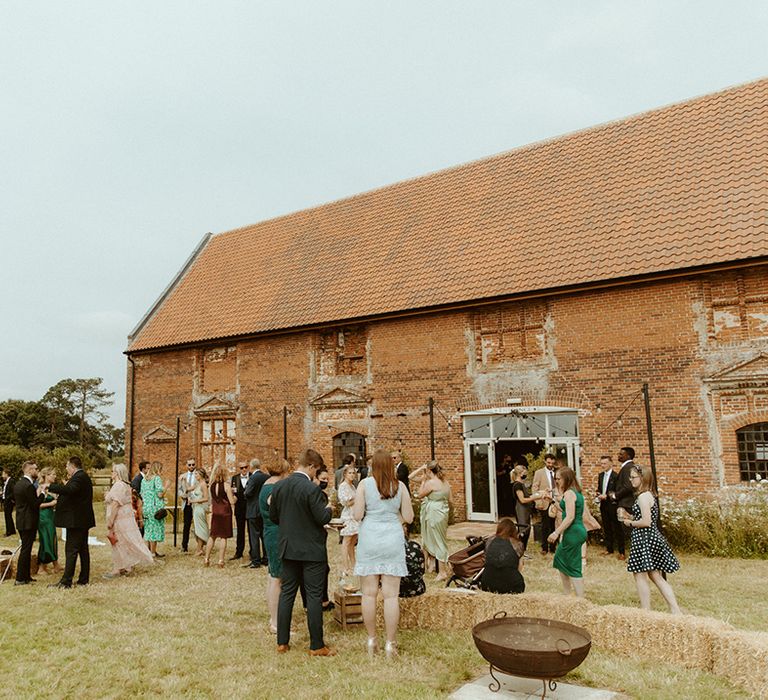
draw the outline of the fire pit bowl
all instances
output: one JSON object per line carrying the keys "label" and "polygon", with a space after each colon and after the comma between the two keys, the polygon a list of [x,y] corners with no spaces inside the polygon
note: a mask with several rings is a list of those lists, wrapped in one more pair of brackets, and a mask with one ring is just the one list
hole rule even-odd
{"label": "fire pit bowl", "polygon": [[591,636],[585,629],[566,623],[547,619],[523,617],[507,617],[505,612],[499,612],[491,619],[475,625],[472,630],[473,639],[479,652],[490,665],[490,672],[494,681],[488,688],[495,692],[500,689],[501,684],[494,674],[494,669],[510,675],[543,680],[544,685],[543,699],[548,686],[553,692],[557,686],[554,679],[562,677],[582,663],[591,649]]}

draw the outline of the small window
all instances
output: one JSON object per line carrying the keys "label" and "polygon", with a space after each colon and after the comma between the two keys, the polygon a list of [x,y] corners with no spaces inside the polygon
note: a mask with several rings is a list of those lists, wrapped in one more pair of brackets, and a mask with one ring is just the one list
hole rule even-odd
{"label": "small window", "polygon": [[737,439],[740,474],[741,481],[749,481],[755,479],[758,475],[762,478],[768,478],[768,422],[749,425],[737,430]]}
{"label": "small window", "polygon": [[199,463],[208,470],[216,466],[224,466],[233,467],[236,462],[235,431],[236,421],[231,418],[206,418],[200,420],[200,456]]}

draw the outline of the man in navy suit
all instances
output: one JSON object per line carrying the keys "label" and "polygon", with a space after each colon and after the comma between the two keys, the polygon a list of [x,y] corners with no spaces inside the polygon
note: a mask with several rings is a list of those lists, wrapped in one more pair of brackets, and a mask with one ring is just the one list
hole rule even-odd
{"label": "man in navy suit", "polygon": [[291,476],[278,482],[272,491],[269,514],[271,521],[279,525],[278,553],[282,560],[282,584],[278,607],[277,624],[277,651],[281,653],[289,651],[291,617],[296,594],[303,580],[307,598],[307,619],[310,637],[310,656],[333,656],[336,652],[325,645],[323,635],[322,602],[327,562],[326,536],[325,525],[331,520],[331,508],[313,481],[317,470],[323,463],[322,457],[314,450],[308,448],[300,456],[297,469]]}
{"label": "man in navy suit", "polygon": [[263,521],[259,507],[259,498],[262,487],[270,475],[260,469],[261,464],[259,460],[255,458],[250,461],[251,473],[246,484],[244,492],[246,503],[246,511],[245,515],[248,527],[249,543],[249,562],[245,567],[254,569],[258,568],[263,564],[267,564],[267,556],[263,538]]}
{"label": "man in navy suit", "polygon": [[91,479],[82,468],[81,460],[76,456],[72,456],[67,463],[66,472],[69,478],[65,484],[52,483],[49,487],[49,492],[60,494],[54,515],[56,527],[66,528],[66,557],[64,573],[58,584],[50,585],[63,588],[71,588],[78,556],[80,560],[80,572],[77,582],[78,586],[89,584],[90,558],[88,546],[88,530],[96,525],[92,503],[93,499],[93,489]]}
{"label": "man in navy suit", "polygon": [[43,494],[35,487],[34,483],[38,475],[38,467],[33,461],[26,461],[22,467],[23,476],[14,485],[14,498],[16,505],[16,525],[21,541],[21,547],[17,565],[15,585],[25,585],[35,580],[31,578],[31,554],[38,527],[40,505],[44,498]]}

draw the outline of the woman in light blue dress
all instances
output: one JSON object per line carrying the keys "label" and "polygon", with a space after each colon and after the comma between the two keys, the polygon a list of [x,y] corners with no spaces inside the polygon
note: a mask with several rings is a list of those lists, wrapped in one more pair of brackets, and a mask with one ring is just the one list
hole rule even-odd
{"label": "woman in light blue dress", "polygon": [[354,505],[354,517],[360,524],[358,536],[357,554],[354,573],[361,577],[363,619],[368,633],[367,648],[369,655],[373,656],[377,650],[376,631],[376,603],[380,583],[383,600],[385,631],[386,636],[385,653],[389,659],[397,654],[396,637],[399,615],[399,598],[400,578],[408,574],[405,556],[405,542],[402,523],[411,523],[413,519],[413,510],[409,493],[403,484],[397,480],[392,458],[387,450],[377,449],[372,459],[372,476],[362,480],[358,487]]}

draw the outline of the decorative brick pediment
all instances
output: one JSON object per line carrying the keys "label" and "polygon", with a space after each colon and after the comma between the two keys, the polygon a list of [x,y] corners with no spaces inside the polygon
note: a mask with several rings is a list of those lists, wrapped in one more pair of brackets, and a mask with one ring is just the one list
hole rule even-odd
{"label": "decorative brick pediment", "polygon": [[195,415],[200,416],[219,414],[235,413],[238,408],[237,404],[218,396],[214,396],[201,404],[194,409]]}
{"label": "decorative brick pediment", "polygon": [[368,397],[338,387],[318,396],[310,401],[310,405],[317,409],[337,409],[366,407],[370,400]]}
{"label": "decorative brick pediment", "polygon": [[761,353],[749,360],[741,362],[718,372],[703,380],[714,389],[764,387],[768,385],[768,353]]}
{"label": "decorative brick pediment", "polygon": [[158,425],[143,436],[144,443],[158,443],[175,442],[176,438],[176,432],[162,425]]}

